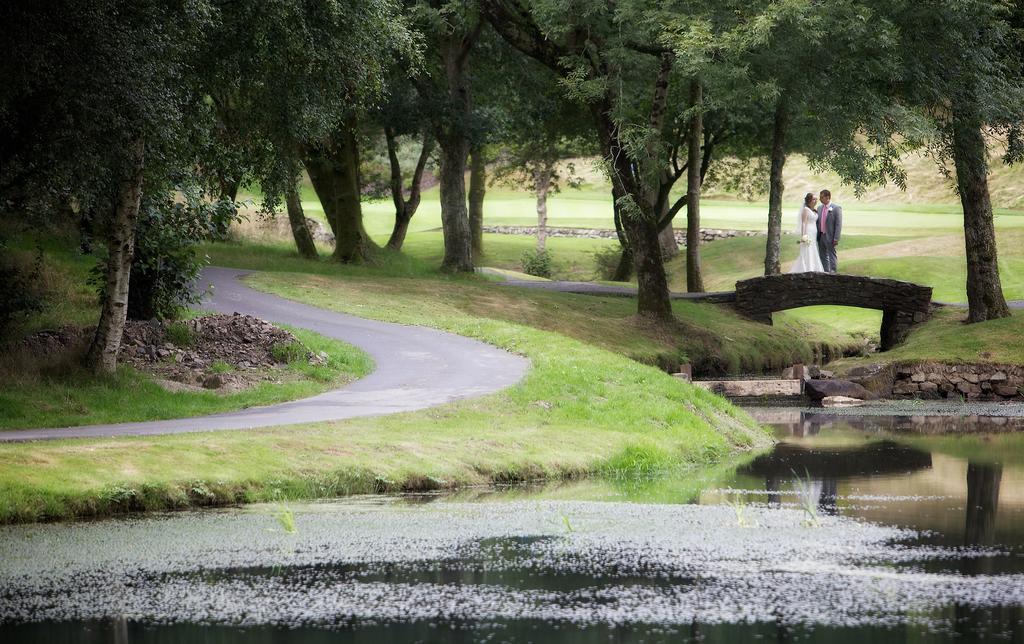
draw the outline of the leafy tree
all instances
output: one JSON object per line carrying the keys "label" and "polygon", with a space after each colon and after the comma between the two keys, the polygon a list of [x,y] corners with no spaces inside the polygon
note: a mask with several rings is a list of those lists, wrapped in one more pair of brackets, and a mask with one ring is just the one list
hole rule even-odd
{"label": "leafy tree", "polygon": [[903,172],[897,159],[912,143],[895,135],[901,131],[910,133],[907,115],[890,100],[891,87],[898,73],[898,32],[894,24],[868,2],[851,0],[821,3],[810,0],[788,0],[784,2],[744,3],[735,7],[740,18],[722,32],[722,54],[734,68],[745,71],[747,79],[739,84],[750,89],[741,103],[751,104],[760,111],[761,130],[766,132],[764,148],[769,158],[769,212],[764,274],[779,274],[784,186],[782,176],[788,155],[795,151],[806,152],[813,167],[831,169],[856,186],[890,180],[903,184]]}
{"label": "leafy tree", "polygon": [[[526,186],[533,190],[536,198],[537,226],[536,250],[540,254],[546,250],[547,202],[549,193],[558,191],[565,185],[576,185],[572,166],[563,166],[565,159],[586,155],[593,149],[589,120],[580,118],[579,108],[565,96],[551,71],[523,56],[508,58],[504,67],[506,93],[500,98],[504,112],[500,132],[496,134],[499,150],[496,156],[495,179],[513,186]],[[563,176],[562,168],[568,168],[569,176]]]}
{"label": "leafy tree", "polygon": [[[372,245],[363,228],[360,193],[358,126],[365,113],[381,99],[389,68],[397,58],[414,68],[418,59],[417,39],[407,27],[394,0],[351,0],[347,2],[263,2],[259,0],[217,0],[219,21],[208,42],[206,55],[208,88],[221,122],[232,124],[217,131],[232,134],[221,138],[227,162],[211,166],[221,175],[225,166],[235,174],[251,176],[261,184],[265,198],[264,209],[272,213],[284,195],[296,242],[305,255],[313,255],[300,205],[295,195],[297,178],[304,167],[308,172],[336,238],[334,258],[341,262],[363,261]],[[240,166],[230,162],[239,156],[247,161]]]}
{"label": "leafy tree", "polygon": [[126,4],[112,0],[57,0],[45,3],[8,3],[0,7],[0,21],[5,31],[0,53],[0,74],[5,80],[0,96],[0,204],[23,217],[37,217],[70,203],[90,219],[106,245],[106,258],[102,268],[103,294],[99,321],[86,360],[97,373],[114,371],[128,305],[129,289],[140,204],[144,194],[158,196],[193,166],[211,114],[197,89],[196,62],[204,31],[212,19],[212,7],[202,0]]}
{"label": "leafy tree", "polygon": [[648,5],[642,2],[621,2],[603,5],[582,4],[568,0],[489,0],[482,5],[492,25],[510,44],[558,73],[571,96],[587,107],[612,184],[618,214],[632,257],[638,283],[638,313],[666,319],[672,315],[665,271],[658,240],[658,176],[665,162],[662,134],[669,110],[669,92],[675,56],[662,42],[664,34],[660,21],[647,13]]}
{"label": "leafy tree", "polygon": [[135,238],[134,255],[128,293],[127,316],[131,319],[176,318],[184,306],[198,302],[202,297],[193,287],[205,262],[205,257],[198,254],[197,245],[203,241],[219,238],[237,216],[234,202],[227,199],[212,201],[196,186],[178,186],[179,190],[151,190],[142,197]]}
{"label": "leafy tree", "polygon": [[426,37],[424,72],[414,78],[422,100],[433,107],[430,111],[432,130],[440,152],[440,193],[444,251],[442,270],[452,272],[472,272],[474,266],[465,177],[475,124],[471,106],[470,73],[471,54],[478,41],[484,22],[472,5],[456,0],[424,0],[411,5],[410,13]]}
{"label": "leafy tree", "polygon": [[[408,77],[408,71],[395,69],[390,74],[387,98],[378,109],[375,116],[384,133],[388,164],[388,188],[395,207],[395,222],[386,246],[393,250],[401,250],[412,218],[420,205],[422,180],[435,147],[435,142],[427,114],[430,106],[423,101]],[[403,141],[418,141],[419,148],[407,187],[400,154]]]}
{"label": "leafy tree", "polygon": [[1011,148],[1008,160],[1013,161],[1020,157],[1017,129],[1024,118],[1024,81],[1020,72],[1020,40],[1011,29],[1014,19],[1020,24],[1021,9],[1000,1],[970,0],[925,0],[896,2],[885,7],[903,30],[901,41],[904,58],[899,93],[913,105],[922,106],[932,122],[937,135],[930,147],[942,164],[953,161],[956,189],[963,207],[967,268],[968,322],[979,322],[1011,315],[1001,289],[994,224],[988,181],[988,152],[985,133],[1010,133]]}

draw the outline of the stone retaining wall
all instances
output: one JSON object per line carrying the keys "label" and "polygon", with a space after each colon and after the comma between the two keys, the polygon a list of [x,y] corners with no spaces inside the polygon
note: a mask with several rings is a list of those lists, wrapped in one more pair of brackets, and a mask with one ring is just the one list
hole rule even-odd
{"label": "stone retaining wall", "polygon": [[1001,400],[1022,398],[1021,390],[1024,385],[1024,367],[1008,365],[949,365],[937,363],[922,363],[910,365],[898,365],[895,369],[895,378],[892,390],[893,396],[899,398],[955,398]]}
{"label": "stone retaining wall", "polygon": [[[557,227],[547,227],[547,235],[551,237],[567,237],[601,239],[617,239],[616,231],[612,229],[604,229]],[[701,229],[702,243],[737,237],[748,237],[763,236],[764,232],[754,231],[715,229]],[[496,234],[525,235],[533,236],[537,235],[537,227],[531,226],[484,226],[482,232]],[[685,246],[685,230],[673,230],[679,246]]]}

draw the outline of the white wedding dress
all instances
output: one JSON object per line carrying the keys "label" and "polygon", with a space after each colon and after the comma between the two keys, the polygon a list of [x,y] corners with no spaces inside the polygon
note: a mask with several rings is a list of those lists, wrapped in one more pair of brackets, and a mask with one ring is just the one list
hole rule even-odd
{"label": "white wedding dress", "polygon": [[[799,249],[799,256],[790,269],[789,273],[818,272],[824,272],[824,268],[820,258],[817,242],[817,226],[818,216],[816,212],[805,205],[798,216],[796,231]],[[808,243],[800,242],[805,236],[807,237]]]}

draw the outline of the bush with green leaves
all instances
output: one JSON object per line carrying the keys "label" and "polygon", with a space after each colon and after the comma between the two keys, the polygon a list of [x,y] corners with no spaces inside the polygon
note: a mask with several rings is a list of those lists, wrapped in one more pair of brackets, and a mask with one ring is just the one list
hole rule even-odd
{"label": "bush with green leaves", "polygon": [[550,278],[552,274],[552,257],[550,252],[546,250],[541,251],[529,250],[524,252],[521,257],[521,261],[523,272],[537,277]]}
{"label": "bush with green leaves", "polygon": [[197,334],[194,329],[184,322],[178,321],[167,326],[166,331],[167,340],[176,346],[183,348],[191,347],[197,343]]}
{"label": "bush with green leaves", "polygon": [[297,340],[277,343],[271,347],[271,353],[276,362],[288,364],[294,363],[306,358],[309,352],[305,346]]}
{"label": "bush with green leaves", "polygon": [[42,256],[40,252],[31,266],[16,260],[8,252],[4,241],[0,239],[0,311],[0,339],[5,338],[12,323],[20,317],[42,310],[44,303],[44,294],[39,291],[37,278],[41,268]]}
{"label": "bush with green leaves", "polygon": [[615,279],[622,254],[622,250],[620,246],[609,246],[593,253],[597,277],[601,280],[610,281]]}
{"label": "bush with green leaves", "polygon": [[[135,238],[135,250],[129,286],[128,315],[130,319],[176,319],[182,308],[199,301],[201,295],[192,288],[207,259],[198,253],[198,244],[206,240],[221,238],[232,221],[239,219],[235,204],[226,200],[211,202],[197,188],[187,187],[172,191],[150,191],[142,198]],[[102,295],[104,268],[104,262],[100,262],[93,272],[92,280]]]}

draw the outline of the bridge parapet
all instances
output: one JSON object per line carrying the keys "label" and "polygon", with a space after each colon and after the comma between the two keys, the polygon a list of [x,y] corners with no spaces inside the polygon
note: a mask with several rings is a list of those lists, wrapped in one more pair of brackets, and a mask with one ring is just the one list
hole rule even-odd
{"label": "bridge parapet", "polygon": [[795,273],[754,278],[737,282],[735,307],[745,316],[766,324],[772,324],[772,313],[779,311],[817,305],[835,305],[874,309],[883,311],[881,331],[881,350],[887,350],[903,342],[912,327],[928,318],[931,310],[932,288],[896,280],[830,273]]}

